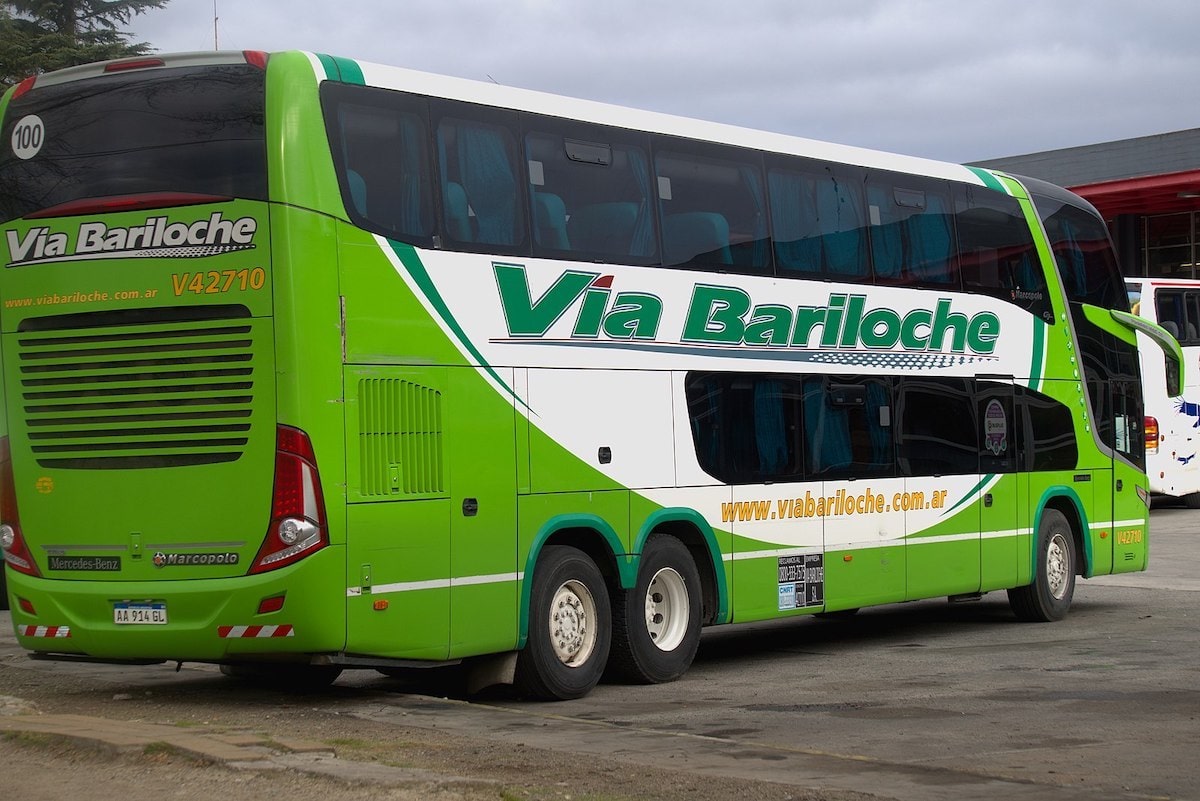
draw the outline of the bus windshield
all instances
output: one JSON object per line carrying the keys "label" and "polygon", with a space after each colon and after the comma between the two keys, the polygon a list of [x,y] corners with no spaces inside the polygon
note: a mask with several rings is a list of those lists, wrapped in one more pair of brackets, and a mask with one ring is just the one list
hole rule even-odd
{"label": "bus windshield", "polygon": [[[205,66],[122,73],[46,86],[11,101],[0,141],[15,143],[0,152],[0,223],[82,200],[165,192],[254,199],[266,199],[264,124],[265,72],[249,65]],[[13,138],[23,132],[23,143]]]}

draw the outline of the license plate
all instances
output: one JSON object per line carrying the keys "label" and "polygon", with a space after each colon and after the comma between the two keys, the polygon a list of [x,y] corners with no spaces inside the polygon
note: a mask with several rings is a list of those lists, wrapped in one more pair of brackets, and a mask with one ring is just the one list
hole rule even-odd
{"label": "license plate", "polygon": [[114,623],[126,625],[167,625],[167,612],[165,603],[119,603],[114,605]]}

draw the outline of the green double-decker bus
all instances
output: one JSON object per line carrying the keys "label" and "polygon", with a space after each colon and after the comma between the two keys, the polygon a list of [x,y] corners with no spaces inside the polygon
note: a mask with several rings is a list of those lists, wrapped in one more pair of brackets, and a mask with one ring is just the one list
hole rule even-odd
{"label": "green double-decker bus", "polygon": [[1050,185],[1002,174],[300,52],[182,54],[112,62],[34,76],[9,91],[0,105],[2,448],[0,527],[12,620],[21,645],[43,658],[220,662],[230,674],[304,683],[331,681],[345,668],[465,663],[481,681],[512,681],[529,696],[560,700],[585,695],[605,672],[637,683],[675,680],[693,661],[702,627],[1006,590],[1018,619],[1052,621],[1066,614],[1077,578],[1146,568],[1149,520],[1135,326],[1171,344],[1160,328],[1133,317],[1102,219],[1081,199]]}

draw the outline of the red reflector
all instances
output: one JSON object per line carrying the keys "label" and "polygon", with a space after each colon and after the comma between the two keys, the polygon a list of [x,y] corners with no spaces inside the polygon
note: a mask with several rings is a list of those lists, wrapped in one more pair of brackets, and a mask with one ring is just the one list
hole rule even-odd
{"label": "red reflector", "polygon": [[386,611],[389,607],[389,601],[385,599],[381,599],[373,601],[373,610],[378,611]]}
{"label": "red reflector", "polygon": [[284,606],[285,594],[265,599],[261,602],[258,608],[258,614],[263,614],[280,611]]}
{"label": "red reflector", "polygon": [[30,615],[36,616],[36,612],[31,602],[27,599],[23,598],[19,598],[18,603],[21,610]]}
{"label": "red reflector", "polygon": [[116,72],[121,71],[165,66],[165,61],[159,58],[144,58],[115,62],[108,64],[104,67],[104,72]]}
{"label": "red reflector", "polygon": [[248,50],[243,52],[246,62],[252,66],[265,70],[267,66],[268,58],[268,54],[263,51],[254,51]]}
{"label": "red reflector", "polygon": [[12,99],[16,99],[32,89],[36,81],[36,76],[30,76],[19,83],[14,92]]}

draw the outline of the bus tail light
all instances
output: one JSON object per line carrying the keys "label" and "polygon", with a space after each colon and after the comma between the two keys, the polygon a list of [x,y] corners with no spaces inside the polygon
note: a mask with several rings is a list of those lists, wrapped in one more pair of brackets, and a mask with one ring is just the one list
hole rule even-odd
{"label": "bus tail light", "polygon": [[1144,416],[1144,433],[1145,449],[1147,453],[1157,453],[1159,442],[1159,427],[1157,419],[1151,416]]}
{"label": "bus tail light", "polygon": [[13,93],[12,99],[15,100],[31,90],[36,82],[38,76],[34,75],[26,78],[19,83]]}
{"label": "bus tail light", "polygon": [[13,473],[9,437],[0,437],[0,547],[3,553],[3,561],[19,572],[40,577],[40,573],[22,536],[16,499],[15,479]]}
{"label": "bus tail light", "polygon": [[271,520],[263,543],[249,572],[260,573],[289,565],[324,547],[329,541],[322,490],[314,452],[308,435],[300,429],[280,425],[277,430],[277,444]]}
{"label": "bus tail light", "polygon": [[257,51],[247,50],[242,52],[247,64],[263,70],[266,69],[269,57],[267,52],[263,51]]}

